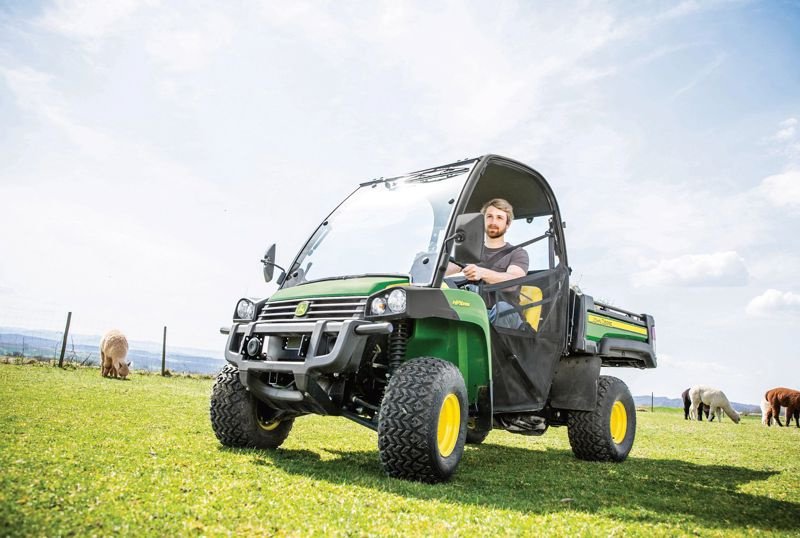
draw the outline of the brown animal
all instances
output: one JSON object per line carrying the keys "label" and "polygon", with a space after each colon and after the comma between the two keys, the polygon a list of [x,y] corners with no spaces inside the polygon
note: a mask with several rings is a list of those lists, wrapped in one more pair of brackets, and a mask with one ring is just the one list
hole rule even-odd
{"label": "brown animal", "polygon": [[119,377],[124,379],[130,374],[129,363],[125,361],[128,350],[128,343],[126,337],[119,330],[110,330],[103,338],[100,345],[101,363],[101,375],[104,377]]}
{"label": "brown animal", "polygon": [[800,391],[795,390],[783,387],[779,387],[768,390],[764,397],[770,405],[767,415],[767,425],[771,427],[771,421],[773,417],[779,426],[783,426],[780,421],[780,406],[786,407],[785,417],[786,421],[786,427],[790,426],[792,418],[795,418],[796,425],[800,429]]}

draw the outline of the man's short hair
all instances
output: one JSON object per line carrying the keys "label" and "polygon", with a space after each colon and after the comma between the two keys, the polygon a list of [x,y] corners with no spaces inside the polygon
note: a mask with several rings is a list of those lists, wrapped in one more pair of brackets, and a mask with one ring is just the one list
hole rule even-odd
{"label": "man's short hair", "polygon": [[485,215],[486,211],[488,207],[492,206],[506,213],[508,218],[509,223],[514,220],[514,214],[512,205],[506,200],[501,198],[496,198],[488,201],[483,205],[480,212]]}

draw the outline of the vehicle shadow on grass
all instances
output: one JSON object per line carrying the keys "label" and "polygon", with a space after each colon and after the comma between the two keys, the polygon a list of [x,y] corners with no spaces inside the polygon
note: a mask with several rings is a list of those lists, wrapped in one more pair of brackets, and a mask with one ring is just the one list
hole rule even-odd
{"label": "vehicle shadow on grass", "polygon": [[323,459],[319,453],[306,450],[253,451],[252,464],[274,466],[286,472],[338,484],[357,485],[408,497],[513,510],[526,514],[543,514],[566,511],[599,514],[619,521],[656,524],[692,524],[721,529],[738,528],[784,531],[796,529],[800,505],[743,492],[741,487],[751,482],[763,481],[779,473],[725,465],[703,465],[677,460],[665,460],[630,457],[622,464],[596,463],[577,460],[568,449],[528,449],[486,444],[479,447],[468,447],[453,480],[447,483],[430,485],[391,479],[383,474],[376,451],[347,452],[324,449],[332,457]]}

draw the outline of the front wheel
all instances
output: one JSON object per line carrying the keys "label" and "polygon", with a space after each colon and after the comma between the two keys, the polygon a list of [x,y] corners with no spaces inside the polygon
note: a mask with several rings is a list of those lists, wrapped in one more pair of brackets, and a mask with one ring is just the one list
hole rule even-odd
{"label": "front wheel", "polygon": [[210,417],[213,431],[220,442],[225,446],[270,449],[278,448],[288,436],[293,424],[294,418],[277,419],[276,411],[254,397],[241,383],[238,368],[227,363],[220,372],[212,389],[210,405]]}
{"label": "front wheel", "polygon": [[410,360],[398,367],[388,384],[379,413],[378,440],[380,461],[385,472],[391,477],[428,482],[437,482],[448,480],[454,473],[462,457],[467,431],[467,396],[465,384],[459,371],[453,364],[436,358],[423,357]]}
{"label": "front wheel", "polygon": [[619,379],[611,376],[599,376],[597,402],[594,411],[571,411],[568,420],[568,437],[573,452],[577,458],[590,461],[623,461],[632,449],[636,427],[636,414],[633,399],[625,383]]}

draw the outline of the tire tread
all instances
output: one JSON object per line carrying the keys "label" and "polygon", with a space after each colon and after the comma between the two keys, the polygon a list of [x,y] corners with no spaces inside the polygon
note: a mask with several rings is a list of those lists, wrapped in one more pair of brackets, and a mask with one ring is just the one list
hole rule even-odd
{"label": "tire tread", "polygon": [[[381,405],[378,433],[380,461],[385,472],[392,477],[425,482],[437,482],[448,479],[452,471],[443,471],[432,459],[432,455],[438,451],[438,447],[429,445],[436,435],[430,430],[438,425],[423,417],[430,411],[438,394],[445,390],[448,379],[455,375],[460,380],[460,372],[453,364],[435,358],[423,357],[410,360],[402,364],[393,375]],[[463,449],[466,428],[463,427],[453,453],[458,460]]]}
{"label": "tire tread", "polygon": [[217,438],[224,446],[246,448],[277,448],[288,436],[293,424],[293,419],[282,420],[278,427],[270,431],[261,430],[255,418],[255,407],[257,403],[241,382],[238,368],[230,364],[226,364],[219,373],[213,387],[210,402],[210,418],[213,430]]}

